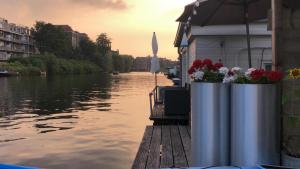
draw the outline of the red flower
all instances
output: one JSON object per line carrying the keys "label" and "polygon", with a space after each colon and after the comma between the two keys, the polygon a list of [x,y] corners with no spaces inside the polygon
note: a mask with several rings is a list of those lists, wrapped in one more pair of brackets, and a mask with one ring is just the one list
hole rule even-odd
{"label": "red flower", "polygon": [[209,67],[213,65],[211,60],[209,59],[204,59],[203,61],[203,65],[207,65],[205,66]]}
{"label": "red flower", "polygon": [[202,68],[203,64],[201,60],[200,59],[196,59],[193,63],[193,66],[192,67],[200,69],[198,68]]}
{"label": "red flower", "polygon": [[191,66],[188,71],[189,76],[190,75],[194,73],[195,71],[195,70],[194,66]]}
{"label": "red flower", "polygon": [[214,70],[217,70],[221,68],[222,66],[223,68],[223,64],[220,62],[216,63],[215,63],[213,67],[214,67]]}
{"label": "red flower", "polygon": [[270,71],[272,72],[268,72],[267,75],[268,80],[272,82],[277,82],[283,79],[283,75],[284,76],[282,72],[278,71]]}
{"label": "red flower", "polygon": [[228,73],[229,76],[233,76],[234,74],[234,72],[230,70]]}
{"label": "red flower", "polygon": [[256,70],[252,71],[250,75],[252,79],[252,80],[257,81],[259,81],[262,77],[263,79],[263,77],[265,74],[265,70],[261,69],[260,70]]}

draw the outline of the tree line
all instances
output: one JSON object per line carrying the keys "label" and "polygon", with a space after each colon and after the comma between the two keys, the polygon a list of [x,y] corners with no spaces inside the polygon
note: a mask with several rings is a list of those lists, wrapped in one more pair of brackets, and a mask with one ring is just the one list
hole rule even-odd
{"label": "tree line", "polygon": [[129,55],[121,55],[117,52],[111,50],[111,40],[106,33],[100,33],[94,43],[88,36],[80,38],[78,47],[74,48],[72,46],[72,37],[60,27],[49,23],[38,21],[31,30],[33,38],[38,49],[41,55],[52,54],[59,58],[64,59],[80,60],[89,61],[99,66],[103,71],[108,72],[116,71],[123,72],[129,72],[133,63],[134,58]]}

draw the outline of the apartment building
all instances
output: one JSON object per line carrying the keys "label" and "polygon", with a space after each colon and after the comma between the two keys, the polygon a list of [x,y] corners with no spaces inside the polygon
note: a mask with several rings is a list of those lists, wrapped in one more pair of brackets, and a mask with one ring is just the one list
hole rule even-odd
{"label": "apartment building", "polygon": [[6,19],[0,18],[0,61],[6,61],[10,58],[14,56],[21,56],[26,57],[33,53],[34,53],[35,50],[33,40],[31,36],[30,29],[27,27],[17,25],[13,23],[9,23]]}
{"label": "apartment building", "polygon": [[61,29],[66,33],[73,48],[74,49],[78,48],[79,46],[79,44],[81,40],[86,38],[87,40],[88,36],[88,35],[84,33],[82,33],[75,31],[70,27],[72,26],[66,25],[54,25],[57,27]]}

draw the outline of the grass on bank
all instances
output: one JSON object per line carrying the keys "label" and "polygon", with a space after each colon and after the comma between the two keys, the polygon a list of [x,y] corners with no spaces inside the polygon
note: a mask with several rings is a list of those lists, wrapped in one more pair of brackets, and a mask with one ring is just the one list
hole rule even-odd
{"label": "grass on bank", "polygon": [[58,58],[53,55],[34,55],[36,56],[32,56],[24,58],[21,57],[15,58],[10,59],[9,61],[4,63],[0,63],[0,69],[5,69],[11,72],[17,72],[21,75],[40,75],[42,71],[43,72],[47,72],[47,74],[85,74],[92,73],[101,72],[102,70],[99,66],[89,61],[81,60],[66,59]]}

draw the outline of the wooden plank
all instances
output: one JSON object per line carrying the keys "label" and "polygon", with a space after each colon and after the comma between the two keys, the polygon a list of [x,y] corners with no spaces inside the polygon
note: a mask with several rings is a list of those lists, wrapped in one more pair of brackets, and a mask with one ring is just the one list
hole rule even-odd
{"label": "wooden plank", "polygon": [[188,135],[188,131],[187,126],[178,126],[182,142],[185,154],[188,164],[189,167],[191,164],[191,139],[189,133]]}
{"label": "wooden plank", "polygon": [[159,118],[163,119],[164,111],[164,106],[163,105],[159,105],[157,108],[157,110],[158,118]]}
{"label": "wooden plank", "polygon": [[160,160],[160,154],[161,136],[161,126],[155,126],[153,127],[153,131],[152,138],[150,147],[149,156],[147,162],[146,169],[157,169],[159,168]]}
{"label": "wooden plank", "polygon": [[161,161],[160,168],[169,168],[174,167],[173,160],[172,143],[171,138],[170,127],[168,126],[162,126],[162,150]]}
{"label": "wooden plank", "polygon": [[190,137],[191,139],[191,126],[187,125],[187,130]]}
{"label": "wooden plank", "polygon": [[153,126],[146,126],[146,127],[143,138],[138,151],[136,157],[132,166],[132,169],[145,169],[147,161],[149,150],[150,145],[153,131]]}
{"label": "wooden plank", "polygon": [[175,167],[186,167],[188,166],[184,151],[183,145],[181,140],[179,131],[177,126],[172,126],[171,129],[171,135],[172,143],[173,153],[174,163]]}

